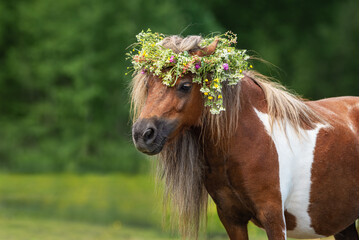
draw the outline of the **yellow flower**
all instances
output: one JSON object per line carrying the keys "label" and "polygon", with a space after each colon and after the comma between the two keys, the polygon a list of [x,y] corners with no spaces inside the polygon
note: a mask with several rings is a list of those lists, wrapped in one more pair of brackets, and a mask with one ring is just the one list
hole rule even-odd
{"label": "yellow flower", "polygon": [[216,82],[219,82],[219,79],[217,78],[213,80]]}
{"label": "yellow flower", "polygon": [[214,84],[214,87],[217,88],[218,88],[218,84]]}
{"label": "yellow flower", "polygon": [[209,96],[208,99],[210,99],[210,100],[214,98],[211,96]]}
{"label": "yellow flower", "polygon": [[152,46],[153,47],[156,45],[153,43]]}
{"label": "yellow flower", "polygon": [[222,95],[220,95],[219,94],[218,99],[221,99],[222,97]]}
{"label": "yellow flower", "polygon": [[143,56],[147,57],[149,55],[147,53]]}
{"label": "yellow flower", "polygon": [[186,63],[182,64],[185,66],[186,66]]}
{"label": "yellow flower", "polygon": [[242,70],[240,70],[240,73],[242,73]]}
{"label": "yellow flower", "polygon": [[205,79],[205,82],[208,82],[208,79]]}
{"label": "yellow flower", "polygon": [[135,49],[131,50],[134,51],[135,51]]}
{"label": "yellow flower", "polygon": [[250,68],[253,68],[252,64],[251,66],[250,64]]}
{"label": "yellow flower", "polygon": [[204,92],[204,95],[208,95],[208,93],[206,92]]}
{"label": "yellow flower", "polygon": [[146,51],[144,49],[143,55],[146,55]]}
{"label": "yellow flower", "polygon": [[126,76],[128,73],[125,73]]}

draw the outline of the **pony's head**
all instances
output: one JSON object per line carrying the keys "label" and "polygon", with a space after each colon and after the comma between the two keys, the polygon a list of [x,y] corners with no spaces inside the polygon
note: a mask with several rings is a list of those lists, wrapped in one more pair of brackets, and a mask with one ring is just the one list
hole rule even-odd
{"label": "pony's head", "polygon": [[[167,86],[163,84],[163,80],[158,76],[144,73],[140,73],[134,78],[133,95],[132,101],[138,111],[137,121],[133,124],[132,132],[133,140],[137,149],[144,153],[151,155],[159,153],[163,148],[165,144],[175,138],[184,131],[192,127],[200,126],[204,107],[204,100],[201,91],[201,85],[193,82],[194,74],[188,73],[178,78],[172,86]],[[201,57],[213,54],[217,45],[218,41],[217,39],[207,47],[201,48],[198,45],[201,40],[200,36],[191,36],[183,39],[177,36],[172,36],[164,39],[161,43],[163,47],[172,49],[176,53],[187,51],[192,55],[201,56]]]}
{"label": "pony's head", "polygon": [[159,153],[162,149],[165,143],[175,137],[186,128],[193,126],[199,125],[202,112],[203,104],[202,96],[199,90],[200,86],[192,82],[191,76],[187,75],[179,79],[173,87],[168,87],[162,84],[162,81],[157,77],[152,76],[148,78],[146,85],[147,96],[146,101],[140,114],[132,129],[133,140],[137,149],[144,153],[151,155]]}

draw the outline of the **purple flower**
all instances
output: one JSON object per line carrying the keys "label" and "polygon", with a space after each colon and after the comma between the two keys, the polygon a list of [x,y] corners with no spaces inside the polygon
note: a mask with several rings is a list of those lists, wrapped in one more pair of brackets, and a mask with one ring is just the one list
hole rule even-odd
{"label": "purple flower", "polygon": [[196,63],[195,66],[196,70],[197,70],[201,67],[199,63]]}
{"label": "purple flower", "polygon": [[145,74],[146,73],[146,69],[142,69],[141,74]]}
{"label": "purple flower", "polygon": [[227,63],[225,63],[222,65],[225,71],[229,70],[229,67]]}
{"label": "purple flower", "polygon": [[174,62],[174,58],[173,54],[170,58],[170,61],[171,63]]}

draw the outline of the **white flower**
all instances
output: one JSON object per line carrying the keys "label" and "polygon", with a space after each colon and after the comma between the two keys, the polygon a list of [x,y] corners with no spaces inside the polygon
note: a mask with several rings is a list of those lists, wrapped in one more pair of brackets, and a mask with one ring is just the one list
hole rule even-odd
{"label": "white flower", "polygon": [[154,74],[158,76],[159,75],[161,74],[161,70],[158,68],[157,68],[154,73]]}
{"label": "white flower", "polygon": [[206,87],[202,86],[200,90],[202,93],[209,93],[210,91],[210,89]]}

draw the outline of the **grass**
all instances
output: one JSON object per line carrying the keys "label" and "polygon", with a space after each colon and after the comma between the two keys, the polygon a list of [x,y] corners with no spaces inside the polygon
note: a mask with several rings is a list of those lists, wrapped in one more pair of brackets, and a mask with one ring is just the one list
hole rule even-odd
{"label": "grass", "polygon": [[[0,239],[15,240],[55,240],[59,239],[64,240],[98,240],[147,239],[151,240],[174,239],[181,239],[167,230],[163,230],[161,222],[161,207],[159,194],[155,194],[153,177],[148,175],[130,176],[121,174],[99,175],[46,174],[38,175],[0,174]],[[229,239],[218,219],[214,206],[210,205],[208,216],[208,224],[206,232],[201,234],[201,239],[218,240]],[[264,231],[251,224],[249,228],[250,239],[267,239]]]}
{"label": "grass", "polygon": [[141,229],[127,226],[117,223],[106,225],[93,224],[89,223],[59,220],[49,219],[21,217],[14,218],[0,218],[0,239],[15,240],[23,239],[30,240],[111,240],[117,240],[121,239],[136,240],[148,239],[159,240],[170,239],[169,237],[153,229]]}
{"label": "grass", "polygon": [[160,211],[154,206],[158,206],[153,191],[153,185],[148,176],[138,176],[134,177],[122,175],[9,175],[2,174],[0,177],[0,214],[4,215],[40,217],[53,217],[58,219],[82,221],[99,224],[107,224],[124,221],[130,225],[135,225],[143,227],[157,227],[161,225],[157,220],[160,216]]}

